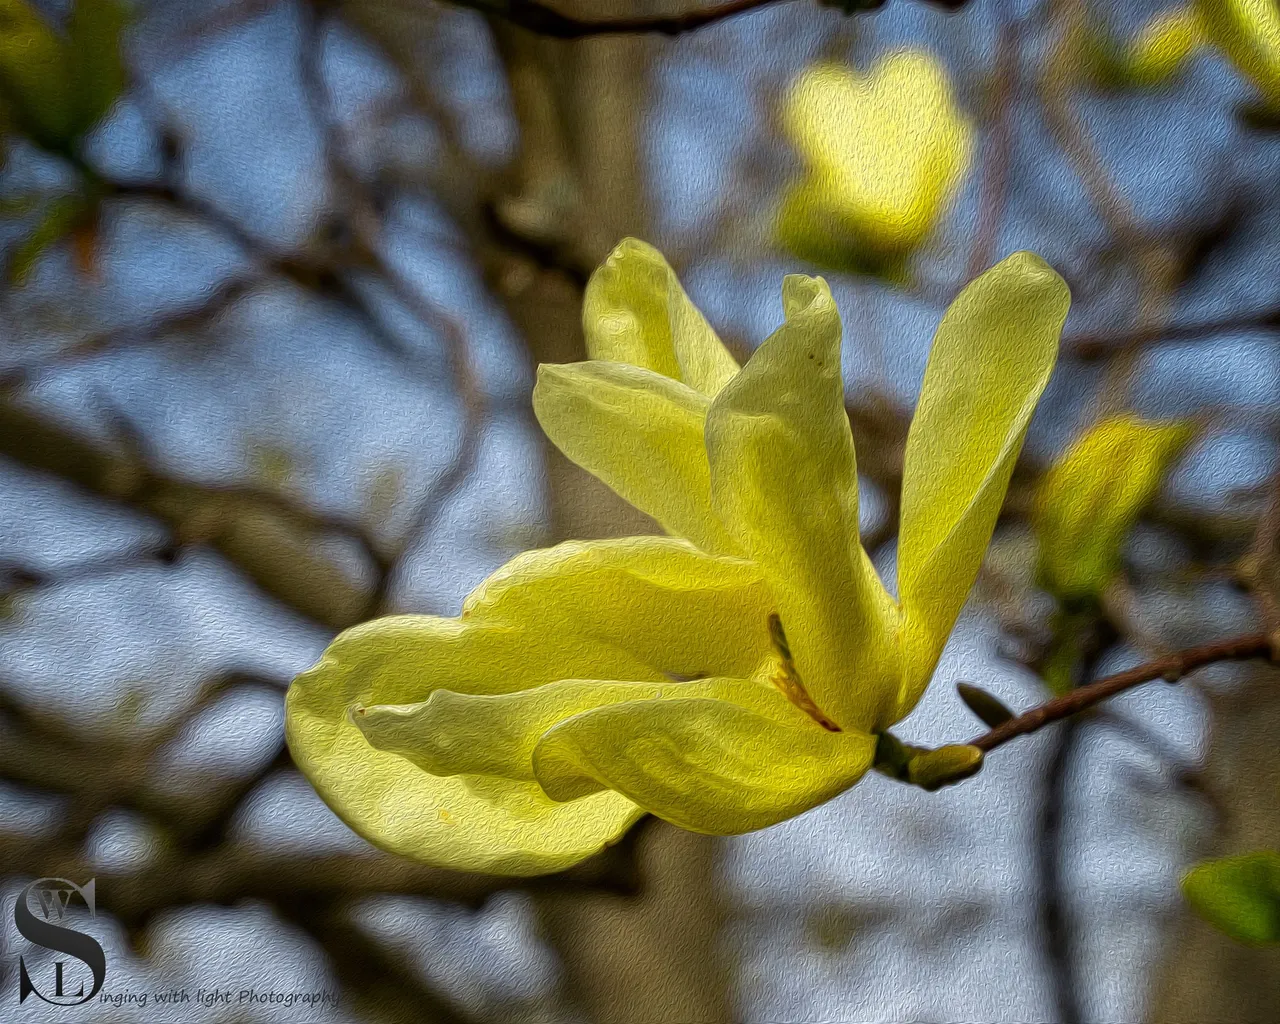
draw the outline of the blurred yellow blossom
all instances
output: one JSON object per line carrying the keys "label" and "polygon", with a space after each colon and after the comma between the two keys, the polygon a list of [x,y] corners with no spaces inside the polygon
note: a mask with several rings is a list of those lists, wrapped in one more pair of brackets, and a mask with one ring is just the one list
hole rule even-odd
{"label": "blurred yellow blossom", "polygon": [[1157,492],[1168,468],[1194,435],[1194,428],[1187,423],[1143,420],[1129,413],[1102,420],[1083,433],[1050,469],[1038,490],[1032,519],[1039,543],[1039,573],[1044,587],[1056,596],[1070,600],[1100,594],[1119,569],[1122,544],[1141,511]]}
{"label": "blurred yellow blossom", "polygon": [[1151,19],[1129,46],[1124,68],[1125,76],[1136,85],[1156,85],[1166,81],[1179,70],[1190,56],[1203,44],[1203,30],[1199,12],[1189,5],[1162,12]]}
{"label": "blurred yellow blossom", "polygon": [[1193,0],[1194,9],[1198,13],[1205,36],[1226,54],[1260,91],[1267,106],[1280,109],[1280,5],[1274,0]]}
{"label": "blurred yellow blossom", "polygon": [[777,215],[777,237],[792,253],[818,264],[841,269],[873,269],[892,272],[927,239],[952,200],[970,165],[973,130],[955,104],[946,70],[931,54],[917,50],[904,50],[886,56],[865,73],[824,61],[807,69],[794,83],[783,108],[784,127],[805,162],[804,174],[787,188]]}

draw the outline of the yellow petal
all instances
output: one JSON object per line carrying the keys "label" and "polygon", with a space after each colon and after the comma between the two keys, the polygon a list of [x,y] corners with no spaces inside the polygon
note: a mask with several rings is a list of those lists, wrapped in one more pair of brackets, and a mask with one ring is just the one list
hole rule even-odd
{"label": "yellow petal", "polygon": [[1199,14],[1204,32],[1256,85],[1269,105],[1280,106],[1280,9],[1274,0],[1196,0],[1195,7]]}
{"label": "yellow petal", "polygon": [[955,107],[946,71],[934,57],[923,51],[907,50],[888,55],[864,75],[832,63],[818,63],[796,81],[784,109],[784,125],[808,164],[808,185],[792,199],[803,199],[801,211],[810,222],[824,223],[821,210],[844,225],[849,245],[890,255],[907,253],[923,241],[953,197],[970,163],[973,130]]}
{"label": "yellow petal", "polygon": [[841,272],[875,275],[892,281],[904,280],[907,250],[868,243],[866,239],[858,237],[858,225],[850,221],[831,201],[829,188],[811,175],[798,179],[786,188],[775,216],[775,236],[779,244],[796,256],[813,264]]}
{"label": "yellow petal", "polygon": [[[547,799],[536,786],[501,780],[433,777],[396,754],[373,748],[347,715],[351,705],[398,702],[424,697],[434,685],[501,690],[554,674],[550,662],[575,661],[573,650],[541,651],[537,633],[505,626],[498,628],[425,617],[375,621],[341,635],[316,667],[296,678],[286,698],[286,736],[293,759],[328,805],[352,828],[381,848],[440,867],[525,876],[559,870],[590,856],[621,835],[640,814],[635,805],[614,793],[602,793],[585,800],[561,805]],[[598,660],[585,651],[577,662]]]}
{"label": "yellow petal", "polygon": [[1195,433],[1188,423],[1146,421],[1130,414],[1103,419],[1083,434],[1052,467],[1039,487],[1032,519],[1040,546],[1039,568],[1043,585],[1055,594],[1070,599],[1100,593],[1119,569],[1121,546],[1144,506],[1153,498],[1167,469]]}
{"label": "yellow petal", "polygon": [[1162,83],[1176,73],[1204,42],[1204,32],[1199,12],[1190,5],[1159,13],[1145,25],[1128,49],[1125,71],[1130,79],[1137,84],[1150,86]]}
{"label": "yellow petal", "polygon": [[565,799],[580,799],[603,785],[622,793],[649,811],[683,828],[711,834],[738,834],[769,826],[827,801],[857,781],[873,762],[875,742],[868,734],[826,732],[777,696],[778,713],[790,716],[785,722],[731,702],[706,699],[651,700],[612,705],[571,718],[549,731],[534,750],[534,769],[547,793]]}
{"label": "yellow petal", "polygon": [[737,363],[684,292],[674,272],[658,250],[632,237],[623,240],[591,277],[584,296],[583,327],[591,359],[629,363],[681,381],[701,393],[713,396],[738,370]]}
{"label": "yellow petal", "polygon": [[820,710],[845,729],[868,730],[897,692],[896,613],[859,541],[857,474],[840,368],[841,324],[829,290],[823,280],[789,276],[784,285],[785,324],[762,344],[744,369],[714,400],[707,424],[713,503],[727,528],[764,574],[776,603],[802,683]]}
{"label": "yellow petal", "polygon": [[991,536],[1026,429],[1055,362],[1071,295],[1062,279],[1036,255],[1020,251],[968,284],[948,309],[935,336],[905,452],[898,573],[900,597],[905,618],[908,667],[897,715],[904,715],[918,700],[972,585]]}
{"label": "yellow petal", "polygon": [[320,663],[294,680],[286,700],[286,734],[294,760],[327,803],[352,827],[380,847],[439,866],[514,874],[554,871],[583,859],[617,837],[640,813],[629,801],[610,793],[562,806],[546,799],[534,784],[471,776],[437,778],[400,756],[372,747],[348,714],[352,708],[425,702],[436,689],[482,694],[508,693],[572,677],[666,681],[666,673],[751,675],[768,652],[768,596],[752,565],[740,559],[716,559],[681,541],[654,537],[566,545],[525,554],[488,579],[468,600],[462,620],[408,615],[377,620],[344,632],[330,645]]}
{"label": "yellow petal", "polygon": [[748,680],[719,678],[688,681],[643,682],[566,679],[515,693],[492,695],[463,694],[437,689],[428,700],[415,704],[374,706],[356,710],[352,719],[371,744],[379,749],[397,753],[433,775],[483,774],[526,782],[535,782],[532,754],[543,733],[572,716],[610,704],[641,700],[701,697],[759,705],[762,696],[769,706],[780,707],[777,691]]}
{"label": "yellow petal", "polygon": [[623,498],[654,518],[669,532],[713,553],[736,553],[736,547],[711,510],[709,473],[703,430],[709,399],[686,385],[655,372],[620,362],[588,362],[573,364],[544,364],[539,367],[532,406],[545,433],[567,457],[603,481]]}
{"label": "yellow petal", "polygon": [[554,678],[664,679],[664,672],[682,677],[750,677],[771,651],[767,620],[772,608],[771,596],[756,566],[745,559],[709,556],[685,541],[659,537],[636,537],[610,541],[572,542],[522,553],[492,575],[469,596],[463,607],[463,618],[532,623],[548,634],[582,635],[625,650],[648,667],[648,674],[607,669],[592,672],[562,671]]}

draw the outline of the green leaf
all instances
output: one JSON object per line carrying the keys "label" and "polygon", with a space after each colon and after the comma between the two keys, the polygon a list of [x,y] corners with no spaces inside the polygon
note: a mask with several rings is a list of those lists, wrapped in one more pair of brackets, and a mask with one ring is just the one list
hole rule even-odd
{"label": "green leaf", "polygon": [[125,88],[126,74],[120,47],[122,33],[128,21],[128,10],[117,0],[76,0],[68,21],[67,29],[71,55],[70,72],[74,111],[70,129],[75,136],[85,133],[105,115]]}
{"label": "green leaf", "polygon": [[713,834],[737,834],[767,827],[832,798],[857,781],[871,765],[876,741],[865,733],[825,731],[775,692],[776,717],[724,701],[704,699],[648,700],[608,706],[572,717],[546,733],[534,751],[534,770],[546,793],[561,799],[576,799],[606,786],[626,795],[640,806],[683,828]]}
{"label": "green leaf", "polygon": [[1071,299],[1066,284],[1044,261],[1030,252],[1015,253],[967,285],[946,312],[936,333],[906,445],[898,562],[899,591],[905,619],[907,670],[895,714],[900,718],[913,707],[924,690],[976,576],[993,531],[1029,422],[1056,360],[1060,336]]}
{"label": "green leaf", "polygon": [[538,370],[532,405],[543,431],[565,455],[611,487],[617,494],[658,521],[669,533],[686,538],[708,552],[732,554],[741,552],[710,508],[710,475],[704,437],[704,424],[710,401],[704,394],[657,372],[618,362],[586,362],[574,364],[542,364]]}
{"label": "green leaf", "polygon": [[738,545],[759,565],[773,595],[802,683],[819,709],[843,728],[866,732],[891,709],[898,689],[897,612],[859,540],[857,472],[840,368],[841,325],[834,302],[823,280],[792,276],[784,281],[785,324],[761,345],[743,370],[714,399],[706,425],[713,505]]}
{"label": "green leaf", "polygon": [[673,378],[710,397],[739,370],[737,363],[684,292],[676,276],[660,252],[636,238],[624,239],[590,278],[584,295],[583,324],[590,359],[628,363]]}
{"label": "green leaf", "polygon": [[1263,850],[1246,854],[1201,862],[1184,875],[1181,885],[1183,893],[1195,911],[1210,923],[1238,941],[1257,944],[1280,942],[1280,851]]}

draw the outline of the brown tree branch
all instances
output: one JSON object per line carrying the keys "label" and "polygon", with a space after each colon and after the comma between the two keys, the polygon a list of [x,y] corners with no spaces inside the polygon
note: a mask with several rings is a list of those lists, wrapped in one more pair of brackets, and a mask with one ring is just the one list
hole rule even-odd
{"label": "brown tree branch", "polygon": [[351,543],[380,570],[385,559],[378,545],[360,525],[308,510],[270,492],[256,488],[207,485],[174,478],[136,453],[114,451],[93,441],[48,414],[12,402],[0,401],[0,453],[34,470],[54,474],[103,499],[126,505],[164,523],[176,545],[207,543],[236,566],[265,593],[330,628],[343,628],[361,620],[368,601],[368,588],[347,575],[323,553],[327,541]]}
{"label": "brown tree branch", "polygon": [[1222,661],[1272,657],[1272,653],[1268,638],[1263,634],[1249,634],[1184,650],[1080,687],[1062,696],[1038,706],[968,741],[968,745],[977,747],[986,753],[1019,736],[1030,734],[1049,724],[1076,714],[1124,691],[1155,679],[1176,682],[1198,668]]}
{"label": "brown tree branch", "polygon": [[1084,362],[1105,359],[1122,352],[1149,347],[1159,343],[1187,343],[1213,339],[1218,335],[1239,331],[1280,331],[1280,307],[1266,309],[1184,324],[1162,325],[1124,331],[1084,333],[1063,338],[1062,355]]}
{"label": "brown tree branch", "polygon": [[1013,18],[1010,0],[1002,0],[996,15],[1000,22],[992,79],[984,106],[988,123],[982,174],[978,221],[966,271],[966,281],[974,278],[990,266],[1008,196],[1013,146],[1012,105],[1019,88],[1021,22]]}
{"label": "brown tree branch", "polygon": [[789,0],[731,0],[709,7],[674,15],[584,19],[566,15],[537,0],[451,0],[456,4],[508,21],[537,35],[566,40],[613,34],[637,34],[652,33],[674,37],[732,17]]}

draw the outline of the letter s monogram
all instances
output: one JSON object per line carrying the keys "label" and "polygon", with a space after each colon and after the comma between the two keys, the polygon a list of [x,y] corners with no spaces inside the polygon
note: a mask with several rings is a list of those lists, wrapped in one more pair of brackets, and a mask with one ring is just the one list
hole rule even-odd
{"label": "letter s monogram", "polygon": [[20,957],[20,1004],[33,992],[43,1000],[55,1005],[78,1005],[90,1001],[100,989],[105,978],[105,954],[100,944],[90,936],[69,927],[36,917],[28,907],[28,897],[34,892],[40,893],[42,908],[47,919],[51,909],[56,910],[56,917],[61,919],[65,905],[63,894],[69,902],[72,891],[80,894],[91,914],[95,914],[95,881],[91,880],[83,888],[68,880],[57,878],[42,878],[32,882],[20,892],[14,911],[14,920],[19,933],[30,942],[51,950],[69,955],[84,963],[93,974],[93,986],[86,996],[83,992],[83,984],[76,995],[63,994],[63,962],[57,961],[55,991],[52,997],[45,995],[31,981],[24,959]]}

